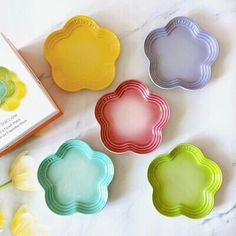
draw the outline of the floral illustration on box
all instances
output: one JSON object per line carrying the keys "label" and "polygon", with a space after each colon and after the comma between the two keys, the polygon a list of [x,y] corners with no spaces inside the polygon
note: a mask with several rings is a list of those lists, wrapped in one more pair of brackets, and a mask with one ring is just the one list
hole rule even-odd
{"label": "floral illustration on box", "polygon": [[69,140],[62,144],[56,153],[45,159],[41,164],[38,171],[38,179],[45,191],[45,197],[48,207],[54,212],[61,215],[67,215],[79,212],[87,214],[96,213],[104,208],[108,199],[108,186],[112,181],[114,174],[114,169],[113,164],[109,157],[103,153],[92,150],[85,142],[78,140]]}
{"label": "floral illustration on box", "polygon": [[167,216],[175,216],[184,215],[191,218],[200,218],[205,216],[210,213],[214,205],[214,195],[220,187],[222,182],[222,174],[220,169],[216,163],[206,158],[199,148],[191,144],[181,144],[176,147],[168,154],[164,154],[159,156],[151,162],[148,171],[148,179],[153,188],[153,203],[156,209],[161,213]]}
{"label": "floral illustration on box", "polygon": [[162,129],[166,124],[169,118],[170,112],[167,102],[161,97],[149,91],[145,84],[137,80],[127,80],[119,85],[115,91],[101,97],[97,103],[95,110],[95,116],[101,127],[101,139],[104,145],[111,151],[118,153],[122,153],[128,151],[132,151],[138,153],[148,153],[158,147],[162,139]]}
{"label": "floral illustration on box", "polygon": [[186,17],[176,17],[169,22],[165,27],[153,30],[147,37],[144,44],[145,52],[150,62],[149,72],[151,79],[155,85],[164,88],[173,88],[179,86],[188,89],[197,89],[203,87],[209,80],[211,76],[211,67],[219,55],[219,46],[217,40],[209,33],[201,29],[197,23],[193,19]]}
{"label": "floral illustration on box", "polygon": [[49,35],[44,44],[44,54],[52,68],[53,79],[58,86],[64,90],[71,92],[75,92],[83,89],[100,90],[110,85],[115,76],[115,64],[120,52],[120,45],[119,40],[113,32],[107,29],[100,27],[92,18],[85,16],[76,16],[68,21],[63,28],[63,29],[56,31]]}
{"label": "floral illustration on box", "polygon": [[14,110],[19,107],[21,100],[22,100],[26,93],[26,88],[24,84],[13,71],[11,71],[4,67],[0,67],[0,109],[7,110],[5,111],[10,111]]}

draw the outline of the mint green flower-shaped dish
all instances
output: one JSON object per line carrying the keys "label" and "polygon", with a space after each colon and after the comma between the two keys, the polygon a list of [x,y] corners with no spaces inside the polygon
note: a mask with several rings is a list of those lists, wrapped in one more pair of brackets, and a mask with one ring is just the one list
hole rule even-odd
{"label": "mint green flower-shaped dish", "polygon": [[180,144],[173,149],[170,153],[161,155],[152,161],[148,170],[148,179],[153,188],[153,204],[158,211],[164,215],[169,216],[175,216],[184,215],[191,218],[200,218],[205,216],[210,213],[214,205],[214,195],[221,185],[222,181],[222,172],[216,163],[206,158],[203,154],[200,149],[190,144]]}
{"label": "mint green flower-shaped dish", "polygon": [[114,169],[113,164],[109,157],[103,153],[92,150],[85,142],[78,140],[69,140],[62,144],[56,153],[46,158],[41,164],[38,170],[38,179],[45,191],[45,197],[48,207],[54,212],[61,215],[68,215],[78,212],[87,214],[96,213],[104,208],[108,199],[108,186],[112,181],[114,174]]}
{"label": "mint green flower-shaped dish", "polygon": [[12,96],[15,92],[16,88],[15,84],[11,79],[10,73],[8,69],[4,67],[0,67],[0,105],[4,104],[7,99]]}

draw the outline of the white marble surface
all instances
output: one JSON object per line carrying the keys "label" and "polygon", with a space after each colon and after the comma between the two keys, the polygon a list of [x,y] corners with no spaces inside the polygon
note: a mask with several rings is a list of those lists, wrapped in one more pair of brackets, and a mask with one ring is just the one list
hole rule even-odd
{"label": "white marble surface", "polygon": [[[95,148],[107,153],[114,162],[116,174],[113,182],[110,187],[110,199],[105,209],[96,215],[87,215],[77,214],[66,217],[55,215],[45,205],[43,189],[35,193],[26,193],[18,191],[11,187],[0,192],[0,208],[6,213],[7,225],[2,235],[10,235],[9,226],[12,214],[21,203],[26,203],[37,215],[40,221],[48,227],[51,235],[56,236],[129,236],[133,235],[142,236],[206,236],[210,235],[219,236],[234,236],[236,231],[236,178],[235,174],[236,158],[235,112],[236,62],[236,4],[235,0],[208,0],[204,1],[194,0],[133,0],[125,1],[105,0],[101,1],[91,0],[40,0],[1,0],[0,29],[9,37],[32,67],[52,96],[58,103],[64,111],[65,115],[49,126],[43,132],[0,160],[0,178],[3,182],[7,177],[7,169],[14,156],[22,150],[28,149],[35,158],[38,165],[49,154],[53,153],[61,143],[70,138],[80,138],[87,141]],[[65,21],[71,17],[79,14],[90,15],[100,24],[112,29],[119,37],[121,41],[121,55],[119,59],[116,79],[110,87],[105,90],[98,92],[84,91],[73,94],[64,92],[54,85],[51,79],[49,67],[42,55],[42,47],[45,36],[58,27]],[[151,188],[147,182],[146,173],[150,161],[158,154],[168,151],[180,142],[190,142],[199,146],[207,156],[217,162],[223,171],[224,177],[223,185],[216,195],[214,210],[205,219],[193,220],[184,217],[169,218],[161,215],[154,209],[151,199]],[[164,139],[160,148],[152,153],[144,156],[132,154],[114,155],[105,150],[99,139],[99,128],[93,113],[94,107],[98,98],[106,92],[113,91],[120,82],[130,78],[135,78],[145,81],[151,89],[167,99],[171,108],[171,118],[164,132]],[[179,89],[168,91],[154,87],[148,77],[148,61],[144,54],[143,45],[146,36],[152,29],[165,25],[173,16],[184,15],[192,17],[198,21],[203,28],[213,33],[219,41],[221,50],[220,57],[213,69],[213,78],[207,86],[197,91],[186,91]]]}

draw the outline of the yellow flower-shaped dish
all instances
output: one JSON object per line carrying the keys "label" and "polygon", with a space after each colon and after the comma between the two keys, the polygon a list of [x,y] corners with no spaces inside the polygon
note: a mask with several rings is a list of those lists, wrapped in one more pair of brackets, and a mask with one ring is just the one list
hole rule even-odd
{"label": "yellow flower-shaped dish", "polygon": [[119,40],[113,32],[107,29],[100,27],[92,18],[85,16],[76,16],[68,21],[62,29],[54,32],[46,39],[44,46],[44,54],[52,68],[52,75],[55,82],[59,87],[66,91],[75,92],[83,89],[100,90],[110,85],[115,76],[115,64],[120,52],[120,45]]}
{"label": "yellow flower-shaped dish", "polygon": [[222,174],[220,169],[216,163],[204,157],[203,153],[196,147],[190,144],[181,144],[176,147],[168,154],[164,154],[153,160],[148,169],[148,179],[153,188],[153,203],[157,210],[161,213],[168,216],[173,216],[184,215],[191,218],[200,218],[206,216],[212,209],[214,205],[214,195],[221,185],[222,181]]}

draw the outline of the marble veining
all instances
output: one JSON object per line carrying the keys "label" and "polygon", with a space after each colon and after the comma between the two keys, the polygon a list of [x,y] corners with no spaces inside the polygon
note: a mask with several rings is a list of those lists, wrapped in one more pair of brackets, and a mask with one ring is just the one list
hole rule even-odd
{"label": "marble veining", "polygon": [[[2,235],[7,236],[11,235],[9,228],[12,215],[22,202],[28,204],[38,217],[40,222],[48,227],[51,236],[57,236],[164,236],[234,236],[236,231],[236,209],[235,205],[236,193],[236,177],[235,173],[236,153],[236,125],[235,120],[236,95],[235,91],[236,83],[235,77],[236,71],[236,46],[235,42],[236,4],[235,0],[208,0],[204,1],[194,0],[132,0],[126,1],[106,0],[102,1],[90,0],[61,0],[59,5],[57,0],[46,1],[14,0],[10,1],[4,0],[1,3],[0,28],[19,50],[53,98],[64,111],[64,116],[48,126],[34,137],[2,159],[0,165],[0,179],[7,179],[7,170],[12,160],[20,151],[28,150],[39,165],[44,158],[55,151],[66,140],[78,137],[88,143],[93,148],[106,153],[112,159],[115,169],[115,177],[109,188],[109,201],[103,211],[91,216],[78,214],[68,217],[57,216],[48,209],[44,200],[44,193],[43,189],[36,193],[23,193],[11,188],[2,191],[0,195],[0,207],[5,213],[7,217],[6,227]],[[46,36],[63,25],[65,21],[77,14],[88,15],[92,17],[101,25],[111,29],[117,34],[121,41],[121,54],[117,64],[117,75],[110,87],[98,92],[84,90],[77,93],[68,93],[63,91],[52,82],[50,68],[42,54],[43,41]],[[193,143],[201,149],[207,157],[218,163],[223,173],[223,183],[215,198],[215,206],[213,210],[207,217],[197,220],[192,220],[182,216],[173,218],[163,216],[156,211],[151,200],[152,190],[147,180],[147,167],[154,157],[171,149],[178,144],[184,142]],[[167,126],[163,131],[163,141],[159,149],[141,158],[136,154],[128,153],[123,155],[113,154],[106,150],[100,141],[99,132],[99,126],[94,115],[94,110],[97,100],[104,94],[112,92],[122,81],[134,78],[142,80],[149,86],[150,91],[156,92],[167,100],[171,108],[171,116]],[[221,50],[219,58],[213,68],[211,81],[203,88],[194,92],[177,89],[169,91],[157,88],[153,85],[148,77],[148,60],[144,53],[144,41],[149,32],[156,28],[164,26],[174,17],[183,15],[194,18],[202,28],[210,32],[218,39]]]}

